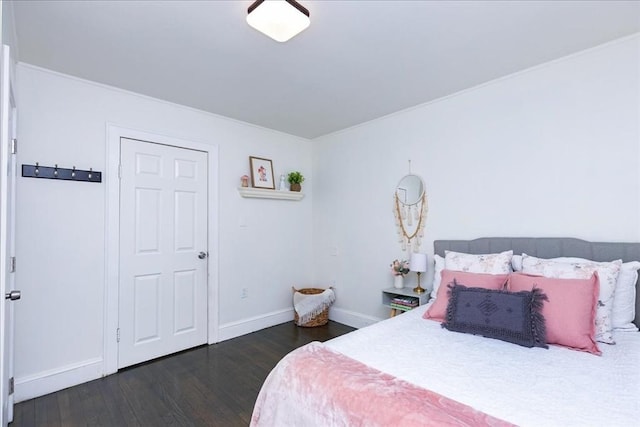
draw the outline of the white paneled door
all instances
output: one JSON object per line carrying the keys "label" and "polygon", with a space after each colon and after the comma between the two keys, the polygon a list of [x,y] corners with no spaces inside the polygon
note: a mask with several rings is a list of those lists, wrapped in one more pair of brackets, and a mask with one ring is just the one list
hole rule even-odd
{"label": "white paneled door", "polygon": [[124,367],[206,343],[207,337],[207,200],[208,188],[207,153],[199,151],[122,138],[120,148],[121,175],[120,184],[120,256],[118,368]]}

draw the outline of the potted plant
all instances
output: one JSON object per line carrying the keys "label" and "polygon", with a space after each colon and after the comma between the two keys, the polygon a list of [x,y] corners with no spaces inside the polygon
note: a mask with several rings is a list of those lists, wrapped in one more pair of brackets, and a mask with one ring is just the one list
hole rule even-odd
{"label": "potted plant", "polygon": [[295,172],[290,172],[288,175],[288,181],[290,184],[290,190],[293,191],[299,192],[301,189],[301,184],[304,180],[305,179],[303,175],[299,172],[297,171],[293,171]]}

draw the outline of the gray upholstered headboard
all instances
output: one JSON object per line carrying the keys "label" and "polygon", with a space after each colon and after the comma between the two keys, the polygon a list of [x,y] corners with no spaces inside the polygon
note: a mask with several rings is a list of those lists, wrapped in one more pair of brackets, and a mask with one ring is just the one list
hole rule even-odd
{"label": "gray upholstered headboard", "polygon": [[[443,256],[446,250],[476,254],[491,253],[513,250],[515,254],[523,253],[542,258],[567,257],[579,257],[599,261],[608,261],[621,259],[625,262],[640,261],[640,243],[590,242],[573,238],[517,238],[495,237],[491,238],[481,238],[473,240],[434,240],[434,253]],[[636,314],[634,323],[640,327],[640,280],[636,285]]]}

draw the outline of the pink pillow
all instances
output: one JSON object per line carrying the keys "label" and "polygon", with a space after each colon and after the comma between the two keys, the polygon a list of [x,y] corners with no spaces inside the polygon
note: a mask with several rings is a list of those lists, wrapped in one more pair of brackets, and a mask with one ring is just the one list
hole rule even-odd
{"label": "pink pillow", "polygon": [[524,291],[531,291],[534,287],[542,290],[549,300],[543,304],[542,314],[545,318],[547,343],[561,345],[573,349],[592,353],[597,355],[601,354],[595,340],[595,321],[599,291],[599,280],[596,272],[590,279],[569,279],[549,278],[518,273],[513,273],[509,278],[508,289],[513,292]]}
{"label": "pink pillow", "polygon": [[442,322],[444,321],[449,299],[448,293],[449,289],[448,285],[454,286],[454,279],[459,284],[468,287],[472,287],[497,290],[503,290],[508,278],[508,274],[489,274],[471,273],[444,269],[441,274],[441,283],[438,289],[436,299],[422,317],[426,319],[431,319]]}

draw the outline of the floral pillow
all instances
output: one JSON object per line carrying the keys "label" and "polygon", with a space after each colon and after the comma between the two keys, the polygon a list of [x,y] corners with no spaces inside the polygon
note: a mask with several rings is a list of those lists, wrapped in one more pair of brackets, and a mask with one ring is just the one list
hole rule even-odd
{"label": "floral pillow", "polygon": [[445,269],[450,270],[467,272],[471,273],[494,274],[507,274],[511,272],[511,259],[514,251],[510,250],[501,253],[485,254],[470,254],[451,251],[445,251]]}
{"label": "floral pillow", "polygon": [[612,333],[612,313],[614,294],[617,280],[623,261],[601,262],[588,261],[580,262],[563,262],[538,258],[522,254],[522,272],[526,274],[542,276],[550,278],[565,278],[588,279],[597,271],[600,282],[600,286],[595,324],[596,328],[595,337],[597,341],[609,344],[615,344]]}
{"label": "floral pillow", "polygon": [[[635,318],[636,288],[636,283],[638,279],[638,271],[640,268],[640,261],[623,262],[616,282],[612,310],[612,326],[614,331],[623,331],[638,332],[638,327],[633,323]],[[568,263],[575,263],[594,262],[594,261],[582,258],[570,257],[557,257],[549,260]],[[512,267],[515,272],[522,272],[522,255],[514,255],[512,259]]]}

